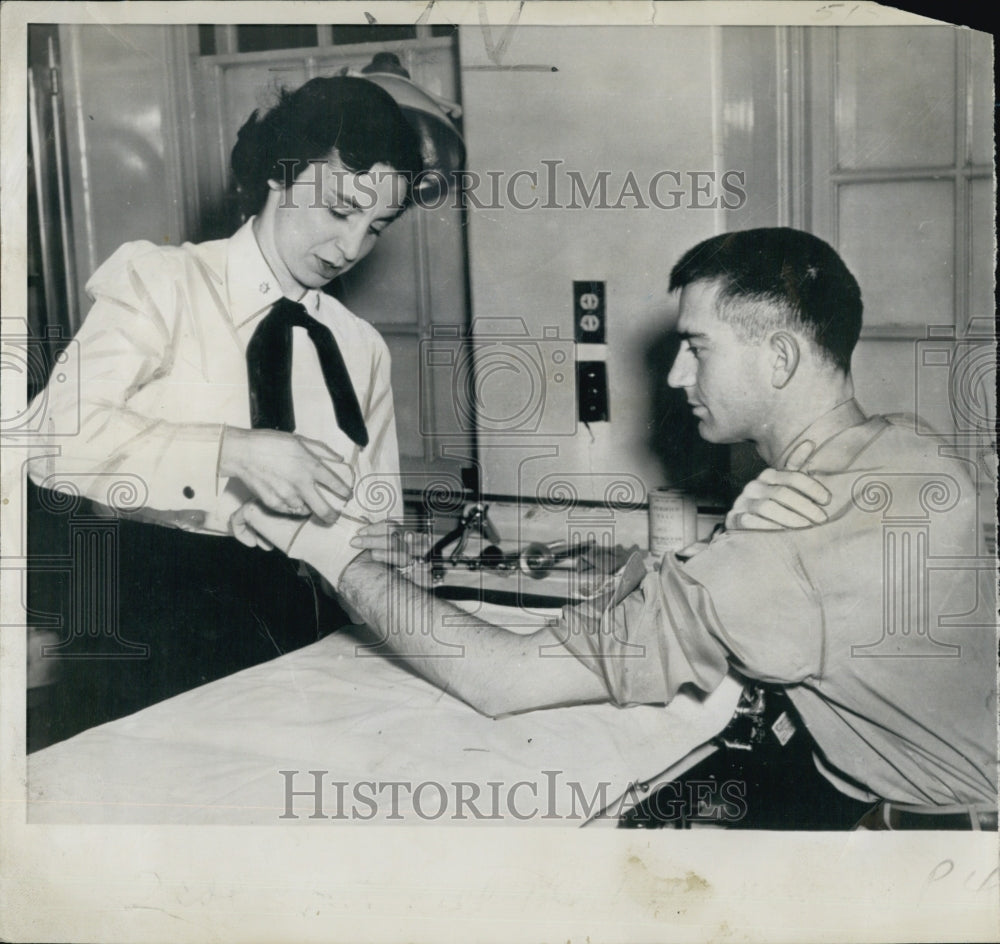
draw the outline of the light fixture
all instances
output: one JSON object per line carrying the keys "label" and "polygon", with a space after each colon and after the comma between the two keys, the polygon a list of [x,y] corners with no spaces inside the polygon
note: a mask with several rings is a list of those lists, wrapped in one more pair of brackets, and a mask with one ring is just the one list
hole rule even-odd
{"label": "light fixture", "polygon": [[352,73],[375,83],[392,95],[407,119],[419,134],[425,171],[418,182],[416,195],[419,203],[432,203],[448,189],[454,174],[464,166],[465,148],[462,136],[455,123],[461,117],[462,109],[457,103],[451,102],[424,89],[413,81],[395,53],[381,51],[358,73]]}

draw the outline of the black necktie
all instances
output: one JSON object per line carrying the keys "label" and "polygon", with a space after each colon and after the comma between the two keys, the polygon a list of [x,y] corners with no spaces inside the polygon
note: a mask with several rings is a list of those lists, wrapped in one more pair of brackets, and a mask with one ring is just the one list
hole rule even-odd
{"label": "black necktie", "polygon": [[357,444],[363,448],[369,440],[362,413],[341,352],[330,330],[309,315],[301,304],[283,297],[277,301],[255,330],[246,350],[252,427],[291,432],[296,428],[292,398],[292,330],[294,326],[304,327],[317,351],[325,383],[331,399],[339,427]]}

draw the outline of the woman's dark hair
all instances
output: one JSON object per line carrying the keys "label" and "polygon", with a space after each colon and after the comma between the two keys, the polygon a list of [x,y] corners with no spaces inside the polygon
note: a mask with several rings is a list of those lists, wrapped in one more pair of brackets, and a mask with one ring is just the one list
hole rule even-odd
{"label": "woman's dark hair", "polygon": [[293,91],[281,90],[277,104],[261,116],[256,110],[240,129],[231,156],[231,167],[238,187],[242,210],[249,215],[260,211],[267,197],[269,180],[283,181],[287,187],[312,161],[325,159],[334,149],[347,170],[360,174],[378,163],[387,164],[408,179],[407,202],[411,199],[412,185],[423,169],[419,138],[390,94],[369,80],[348,76],[314,78]]}

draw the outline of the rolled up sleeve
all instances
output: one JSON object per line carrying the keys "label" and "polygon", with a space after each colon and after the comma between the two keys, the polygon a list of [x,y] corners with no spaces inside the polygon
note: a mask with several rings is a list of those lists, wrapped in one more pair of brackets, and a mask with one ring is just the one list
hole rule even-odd
{"label": "rolled up sleeve", "polygon": [[683,686],[691,685],[707,693],[717,688],[731,666],[748,677],[779,684],[795,684],[821,672],[823,645],[823,618],[819,593],[808,578],[787,536],[755,532],[725,536],[683,565],[666,556],[658,573],[646,573],[637,554],[617,577],[590,601],[565,609],[558,630],[566,648],[604,681],[610,699],[616,704],[669,703]]}
{"label": "rolled up sleeve", "polygon": [[749,677],[776,684],[796,684],[821,673],[824,647],[824,624],[821,594],[808,575],[797,553],[793,532],[737,532],[721,536],[705,551],[690,560],[684,567],[686,575],[704,588],[711,602],[713,614],[711,633],[725,648],[734,667]]}
{"label": "rolled up sleeve", "polygon": [[647,573],[636,555],[618,577],[600,596],[582,605],[565,608],[559,629],[567,649],[604,681],[610,700],[617,704],[668,704],[683,686],[690,684],[706,692],[714,690],[721,682],[728,669],[725,649],[712,632],[714,618],[708,593],[672,560],[665,560],[659,573]]}

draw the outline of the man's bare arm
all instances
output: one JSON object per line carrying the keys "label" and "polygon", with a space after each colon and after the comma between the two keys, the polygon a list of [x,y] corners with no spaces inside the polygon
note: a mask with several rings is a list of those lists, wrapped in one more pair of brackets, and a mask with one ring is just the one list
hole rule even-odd
{"label": "man's bare arm", "polygon": [[[362,554],[349,564],[339,579],[338,590],[378,634],[381,646],[404,659],[423,677],[485,714],[495,716],[533,709],[608,700],[605,684],[561,645],[555,632],[546,628],[529,635],[519,635],[474,617],[401,576],[397,571]],[[308,560],[322,572],[322,559]]]}

